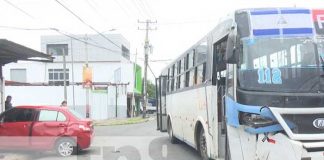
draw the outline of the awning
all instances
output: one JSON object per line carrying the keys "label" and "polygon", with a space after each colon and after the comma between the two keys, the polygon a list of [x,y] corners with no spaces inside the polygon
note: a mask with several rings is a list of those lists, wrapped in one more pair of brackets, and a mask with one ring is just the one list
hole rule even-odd
{"label": "awning", "polygon": [[16,43],[9,41],[5,39],[0,39],[0,65],[2,65],[13,62],[17,62],[18,60],[31,61],[38,61],[49,62],[53,62],[53,57],[52,57],[49,55],[32,49]]}

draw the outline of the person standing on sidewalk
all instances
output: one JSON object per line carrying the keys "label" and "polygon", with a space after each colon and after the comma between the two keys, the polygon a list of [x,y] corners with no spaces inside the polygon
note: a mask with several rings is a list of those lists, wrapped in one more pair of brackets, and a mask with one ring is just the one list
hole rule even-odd
{"label": "person standing on sidewalk", "polygon": [[6,98],[5,103],[5,111],[6,111],[12,108],[12,102],[11,104],[12,96],[8,95]]}

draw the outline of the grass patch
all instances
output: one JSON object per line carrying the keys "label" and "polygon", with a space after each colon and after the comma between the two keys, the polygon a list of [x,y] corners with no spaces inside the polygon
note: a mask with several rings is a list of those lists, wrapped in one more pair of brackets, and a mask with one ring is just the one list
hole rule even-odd
{"label": "grass patch", "polygon": [[133,118],[122,119],[118,119],[104,120],[94,121],[94,126],[105,126],[122,125],[133,124],[146,122],[150,119],[146,118],[139,117],[135,117]]}

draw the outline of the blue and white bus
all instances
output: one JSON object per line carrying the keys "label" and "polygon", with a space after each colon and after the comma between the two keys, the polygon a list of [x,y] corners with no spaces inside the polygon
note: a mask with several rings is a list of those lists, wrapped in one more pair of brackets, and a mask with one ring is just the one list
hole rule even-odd
{"label": "blue and white bus", "polygon": [[324,10],[320,9],[290,8],[264,8],[260,9],[246,9],[238,10],[220,23],[209,33],[181,55],[172,63],[165,68],[157,80],[158,95],[158,128],[167,130],[172,143],[182,141],[197,149],[203,159],[262,160],[305,160],[324,159]]}

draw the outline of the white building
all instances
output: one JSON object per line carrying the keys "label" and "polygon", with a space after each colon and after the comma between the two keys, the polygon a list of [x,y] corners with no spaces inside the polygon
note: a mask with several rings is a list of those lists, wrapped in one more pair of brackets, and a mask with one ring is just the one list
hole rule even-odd
{"label": "white building", "polygon": [[[66,89],[68,106],[85,115],[88,112],[93,119],[106,119],[118,117],[119,118],[127,117],[128,113],[131,109],[133,93],[139,94],[141,90],[141,68],[128,60],[130,56],[129,50],[130,44],[121,34],[108,34],[105,38],[99,35],[75,36],[77,38],[71,38],[64,36],[45,36],[41,37],[41,48],[42,52],[50,54],[55,58],[53,63],[33,62],[26,62],[10,63],[3,68],[3,76],[6,81],[5,94],[13,96],[13,106],[24,105],[60,105],[64,98],[64,77],[63,56],[65,53],[66,69],[66,80],[67,85]],[[93,86],[89,93],[88,99],[89,109],[87,109],[87,102],[86,89],[82,87],[83,75],[83,68],[88,61],[88,66],[92,68],[92,78]],[[135,72],[135,65],[138,71]],[[116,85],[109,85],[107,84],[118,84]],[[137,85],[134,86],[135,81]]]}

